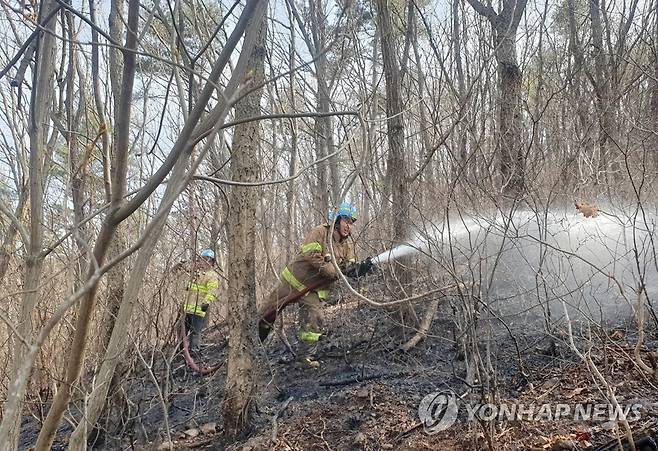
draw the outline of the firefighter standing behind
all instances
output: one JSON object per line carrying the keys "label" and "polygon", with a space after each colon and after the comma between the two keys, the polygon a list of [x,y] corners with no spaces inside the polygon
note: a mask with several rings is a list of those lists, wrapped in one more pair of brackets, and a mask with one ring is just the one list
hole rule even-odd
{"label": "firefighter standing behind", "polygon": [[189,349],[192,351],[199,351],[201,342],[201,333],[208,323],[209,305],[217,299],[219,284],[219,275],[214,269],[216,261],[215,252],[210,249],[205,249],[199,254],[199,258],[195,263],[191,279],[186,286],[187,294],[183,309],[185,316],[185,331],[189,338]]}
{"label": "firefighter standing behind", "polygon": [[305,367],[318,368],[321,364],[315,359],[316,345],[322,334],[322,304],[329,296],[329,285],[339,277],[331,260],[331,250],[328,239],[333,239],[332,245],[336,264],[347,277],[357,277],[365,274],[372,268],[373,264],[370,259],[355,264],[354,250],[350,241],[351,229],[357,217],[357,210],[347,202],[341,204],[336,214],[329,212],[327,224],[320,225],[311,230],[301,246],[300,251],[293,262],[284,268],[281,274],[281,281],[271,293],[262,307],[260,312],[259,333],[261,341],[265,340],[269,334],[276,315],[265,320],[263,317],[266,312],[276,312],[282,300],[293,293],[305,292],[308,286],[320,284],[321,288],[308,291],[300,300],[300,325],[298,335],[299,343],[298,362]]}

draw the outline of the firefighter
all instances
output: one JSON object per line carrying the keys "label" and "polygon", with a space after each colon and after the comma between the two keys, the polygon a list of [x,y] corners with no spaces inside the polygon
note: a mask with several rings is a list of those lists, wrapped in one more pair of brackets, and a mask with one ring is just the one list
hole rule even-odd
{"label": "firefighter", "polygon": [[[284,268],[281,274],[281,281],[268,297],[260,312],[259,333],[262,342],[268,336],[282,300],[294,293],[302,293],[307,290],[307,286],[320,286],[316,289],[310,290],[300,298],[300,326],[298,334],[299,345],[298,362],[304,367],[319,368],[320,364],[314,357],[318,342],[322,335],[322,306],[329,294],[329,286],[339,277],[332,262],[332,257],[343,273],[349,277],[358,277],[372,270],[373,264],[370,258],[359,263],[355,262],[353,247],[350,239],[352,227],[357,218],[357,211],[351,204],[344,202],[339,207],[336,213],[329,211],[328,223],[320,225],[311,230],[301,246],[300,251],[293,262]],[[333,257],[329,245],[329,238],[333,241]],[[275,312],[265,320],[265,312]]]}
{"label": "firefighter", "polygon": [[199,258],[195,264],[193,275],[186,288],[188,293],[183,308],[185,315],[185,330],[189,338],[189,347],[191,351],[199,351],[201,342],[201,334],[207,323],[210,304],[216,300],[219,286],[219,275],[214,269],[216,262],[215,252],[210,249],[205,249],[199,254]]}

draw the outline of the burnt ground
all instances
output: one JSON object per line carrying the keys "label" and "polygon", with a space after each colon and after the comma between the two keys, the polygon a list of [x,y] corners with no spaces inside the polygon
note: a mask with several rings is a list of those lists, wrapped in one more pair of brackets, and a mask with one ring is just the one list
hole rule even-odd
{"label": "burnt ground", "polygon": [[[605,421],[509,421],[485,423],[468,421],[464,407],[460,407],[458,420],[452,427],[435,434],[427,434],[419,418],[418,409],[421,399],[432,392],[450,390],[460,396],[469,391],[464,379],[464,362],[454,345],[453,311],[448,298],[443,300],[433,322],[428,338],[406,353],[397,349],[402,340],[393,314],[355,300],[348,299],[326,309],[326,327],[330,332],[319,348],[320,370],[298,370],[288,362],[293,357],[278,335],[269,339],[265,347],[267,354],[253,406],[256,420],[251,435],[242,442],[228,446],[222,441],[221,416],[225,367],[210,376],[195,375],[187,368],[181,355],[173,350],[153,355],[153,373],[164,396],[173,449],[231,449],[249,451],[272,449],[308,450],[319,449],[405,449],[409,450],[486,449],[489,441],[498,449],[591,449],[615,438],[614,426]],[[482,350],[489,348],[494,376],[488,387],[496,388],[497,402],[546,403],[607,403],[600,385],[590,374],[580,359],[568,348],[563,328],[557,327],[555,347],[552,353],[540,320],[520,322],[517,317],[505,317],[516,343],[498,319],[481,319]],[[155,384],[143,365],[138,365],[129,379],[123,380],[125,408],[108,420],[108,430],[98,435],[92,448],[102,450],[119,449],[156,450],[168,441],[161,401]],[[612,386],[619,401],[642,405],[641,418],[631,423],[634,432],[654,428],[658,417],[658,384],[647,379],[631,360],[637,333],[620,321],[604,331],[613,337],[603,345],[595,340],[591,352],[594,362]],[[226,330],[221,326],[206,333],[207,346],[199,362],[206,365],[224,361],[226,357]],[[286,334],[294,347],[296,306],[286,310]],[[649,353],[658,347],[653,333],[642,351],[644,361],[649,364]],[[56,449],[64,449],[69,428],[64,427]],[[471,391],[474,402],[480,401],[481,386],[477,382]],[[518,369],[517,346],[522,359],[525,375]],[[574,333],[590,334],[592,330],[579,329],[576,321]],[[33,424],[27,430],[37,430],[39,425]]]}

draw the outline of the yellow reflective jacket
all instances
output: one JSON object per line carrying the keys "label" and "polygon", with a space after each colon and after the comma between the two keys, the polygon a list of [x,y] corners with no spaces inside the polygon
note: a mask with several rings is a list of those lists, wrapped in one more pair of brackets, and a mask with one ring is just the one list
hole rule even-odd
{"label": "yellow reflective jacket", "polygon": [[197,316],[205,317],[208,305],[217,299],[219,286],[219,277],[216,271],[211,268],[202,271],[196,272],[192,280],[188,283],[186,288],[188,292],[184,308],[185,313],[199,315]]}
{"label": "yellow reflective jacket", "polygon": [[[313,228],[304,240],[294,261],[283,270],[281,278],[297,291],[302,291],[309,285],[321,281],[329,283],[336,280],[338,276],[332,263],[325,261],[325,255],[330,254],[329,239],[332,239],[333,244],[334,258],[339,267],[344,268],[355,261],[353,246],[349,237],[345,239],[337,240],[333,234],[333,229],[327,223]],[[325,299],[328,293],[326,289],[317,291],[321,299]]]}

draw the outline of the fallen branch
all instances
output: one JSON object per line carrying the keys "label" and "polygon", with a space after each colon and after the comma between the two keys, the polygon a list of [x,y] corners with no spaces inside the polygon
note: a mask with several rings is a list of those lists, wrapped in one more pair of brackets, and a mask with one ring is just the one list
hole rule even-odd
{"label": "fallen branch", "polygon": [[[633,436],[633,444],[636,450],[653,450],[658,449],[658,431],[654,430],[646,430],[635,432]],[[617,438],[605,444],[592,449],[592,451],[616,451],[620,449],[619,442]],[[631,449],[630,443],[627,438],[622,441],[622,447],[623,451],[627,451]]]}
{"label": "fallen branch", "polygon": [[421,341],[426,337],[435,315],[438,308],[439,303],[439,299],[437,299],[428,306],[424,316],[418,330],[416,334],[403,344],[399,346],[399,349],[405,352],[407,352],[414,347]]}
{"label": "fallen branch", "polygon": [[395,378],[403,376],[409,376],[414,374],[407,371],[391,373],[380,373],[361,377],[357,375],[355,375],[353,380],[352,378],[329,382],[324,382],[318,385],[326,387],[333,386],[341,386],[359,383],[366,381],[384,378]]}

